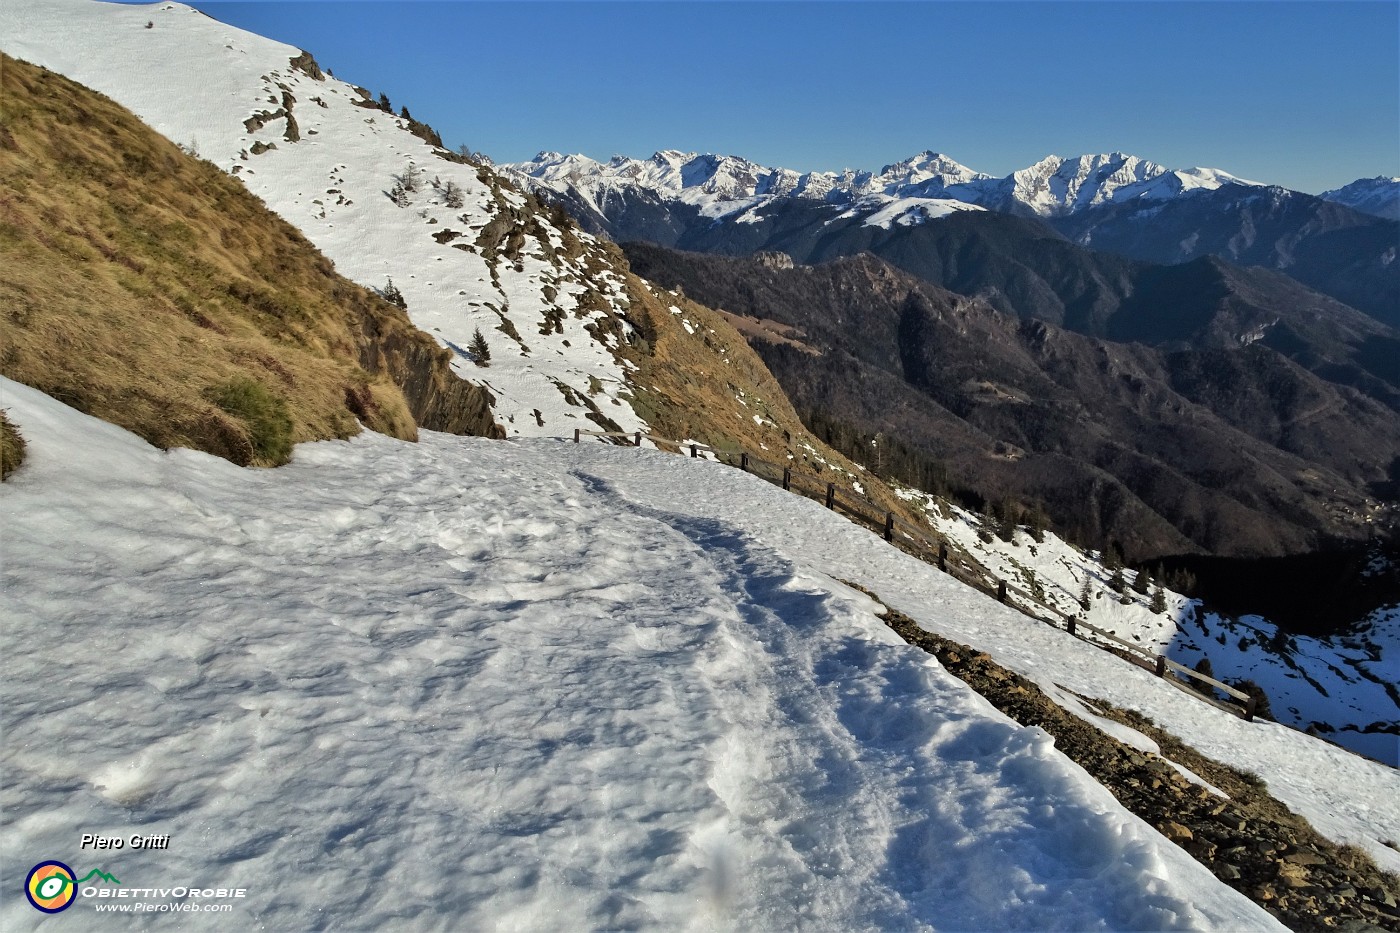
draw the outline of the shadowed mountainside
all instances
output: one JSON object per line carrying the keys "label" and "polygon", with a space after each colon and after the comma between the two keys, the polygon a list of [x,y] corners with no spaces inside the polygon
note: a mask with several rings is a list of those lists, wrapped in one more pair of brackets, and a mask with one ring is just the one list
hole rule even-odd
{"label": "shadowed mountainside", "polygon": [[721,258],[632,243],[626,249],[635,271],[709,305],[782,328],[788,339],[776,341],[750,326],[749,337],[798,407],[870,435],[883,431],[944,464],[951,482],[990,502],[1009,498],[1029,507],[1042,502],[1058,529],[1087,544],[1115,542],[1135,561],[1186,551],[1260,557],[1309,550],[1330,539],[1356,539],[1367,534],[1368,484],[1381,480],[1400,449],[1400,414],[1353,389],[1329,383],[1266,346],[1172,350],[1111,342],[1001,313],[987,304],[929,285],[868,254],[805,268],[768,257]]}

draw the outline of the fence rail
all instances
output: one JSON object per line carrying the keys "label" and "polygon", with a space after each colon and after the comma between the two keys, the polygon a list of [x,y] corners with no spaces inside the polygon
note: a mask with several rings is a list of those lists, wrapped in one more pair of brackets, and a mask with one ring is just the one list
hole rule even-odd
{"label": "fence rail", "polygon": [[1198,698],[1253,721],[1256,710],[1256,697],[1148,650],[1049,604],[1036,595],[987,570],[960,553],[950,552],[947,541],[929,529],[918,527],[861,494],[819,476],[794,471],[790,465],[770,461],[742,449],[728,452],[696,442],[668,439],[641,432],[605,432],[574,429],[573,441],[580,444],[583,437],[630,440],[638,448],[646,438],[659,447],[664,443],[697,459],[702,451],[716,455],[716,461],[734,466],[786,490],[823,503],[827,509],[840,512],[880,533],[884,539],[955,578],[1036,620],[1065,630],[1069,634],[1188,688],[1179,678],[1196,680],[1244,705],[1222,703],[1194,688]]}

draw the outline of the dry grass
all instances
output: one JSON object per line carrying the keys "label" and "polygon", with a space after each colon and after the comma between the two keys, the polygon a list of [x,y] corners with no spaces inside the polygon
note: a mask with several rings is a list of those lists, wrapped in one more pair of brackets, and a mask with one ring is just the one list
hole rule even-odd
{"label": "dry grass", "polygon": [[[856,479],[881,510],[891,511],[918,526],[926,525],[923,517],[882,482],[815,437],[805,427],[775,378],[726,315],[677,295],[654,296],[636,275],[627,275],[628,316],[649,341],[645,352],[632,352],[628,357],[640,367],[634,378],[634,408],[652,427],[652,433],[677,439],[694,438],[722,451],[746,451],[775,463],[790,464],[795,472],[817,476],[848,489]],[[614,245],[603,244],[617,264],[626,269],[626,259]],[[696,333],[689,333],[681,323],[682,316],[691,322]],[[680,307],[683,315],[670,313],[669,305]],[[765,421],[760,425],[752,419],[756,414]],[[811,482],[797,486],[815,488]],[[741,395],[747,407],[735,398]]]}
{"label": "dry grass", "polygon": [[[0,174],[7,180],[0,202],[0,306],[5,334],[0,371],[88,413],[126,427],[158,446],[199,448],[242,464],[271,465],[284,461],[293,442],[355,435],[358,418],[374,430],[409,439],[416,437],[415,422],[402,393],[386,373],[371,373],[360,365],[369,334],[426,342],[399,312],[371,293],[341,278],[301,235],[215,166],[188,156],[110,100],[45,70],[5,57],[0,62]],[[274,440],[236,408],[217,404],[221,389],[243,379],[285,406],[285,437]]]}
{"label": "dry grass", "polygon": [[23,462],[25,454],[25,443],[22,437],[5,416],[3,412],[0,412],[0,481],[7,479]]}

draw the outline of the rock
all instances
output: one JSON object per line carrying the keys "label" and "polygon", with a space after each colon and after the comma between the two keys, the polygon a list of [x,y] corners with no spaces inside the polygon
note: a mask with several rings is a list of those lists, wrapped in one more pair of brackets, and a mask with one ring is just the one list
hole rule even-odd
{"label": "rock", "polygon": [[1283,857],[1283,861],[1293,864],[1303,866],[1313,866],[1326,864],[1327,860],[1317,852],[1311,849],[1300,849]]}
{"label": "rock", "polygon": [[1178,843],[1192,840],[1195,836],[1189,828],[1179,823],[1172,821],[1167,821],[1161,828],[1162,834],[1172,841]]}
{"label": "rock", "polygon": [[1289,888],[1301,888],[1310,885],[1309,873],[1302,867],[1288,862],[1280,861],[1276,863],[1278,870],[1278,880]]}
{"label": "rock", "polygon": [[1200,862],[1209,863],[1214,861],[1217,849],[1216,845],[1209,841],[1198,836],[1185,848]]}
{"label": "rock", "polygon": [[1232,864],[1228,863],[1221,863],[1217,868],[1216,875],[1223,880],[1230,881],[1240,879],[1241,875],[1239,868]]}

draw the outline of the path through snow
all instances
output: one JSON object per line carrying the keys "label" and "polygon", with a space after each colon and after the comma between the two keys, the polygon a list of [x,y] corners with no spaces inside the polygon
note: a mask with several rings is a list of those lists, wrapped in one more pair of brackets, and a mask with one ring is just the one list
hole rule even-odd
{"label": "path through snow", "polygon": [[[293,464],[274,471],[243,470],[197,452],[160,453],[128,434],[7,381],[0,398],[30,442],[30,460],[0,491],[4,537],[0,768],[0,857],[7,892],[43,857],[114,872],[127,887],[166,883],[246,887],[233,919],[239,928],[648,929],[1271,929],[1277,924],[1123,809],[1035,730],[1020,728],[883,627],[867,598],[833,581],[781,543],[804,501],[793,497],[784,524],[756,531],[652,502],[680,458],[543,442],[493,442],[425,433],[417,446],[374,436],[298,447]],[[80,852],[79,834],[169,833],[169,851]],[[5,929],[29,929],[44,918],[10,894],[0,904]],[[148,914],[150,926],[231,926],[227,916]],[[92,897],[74,907],[99,925]]]}

